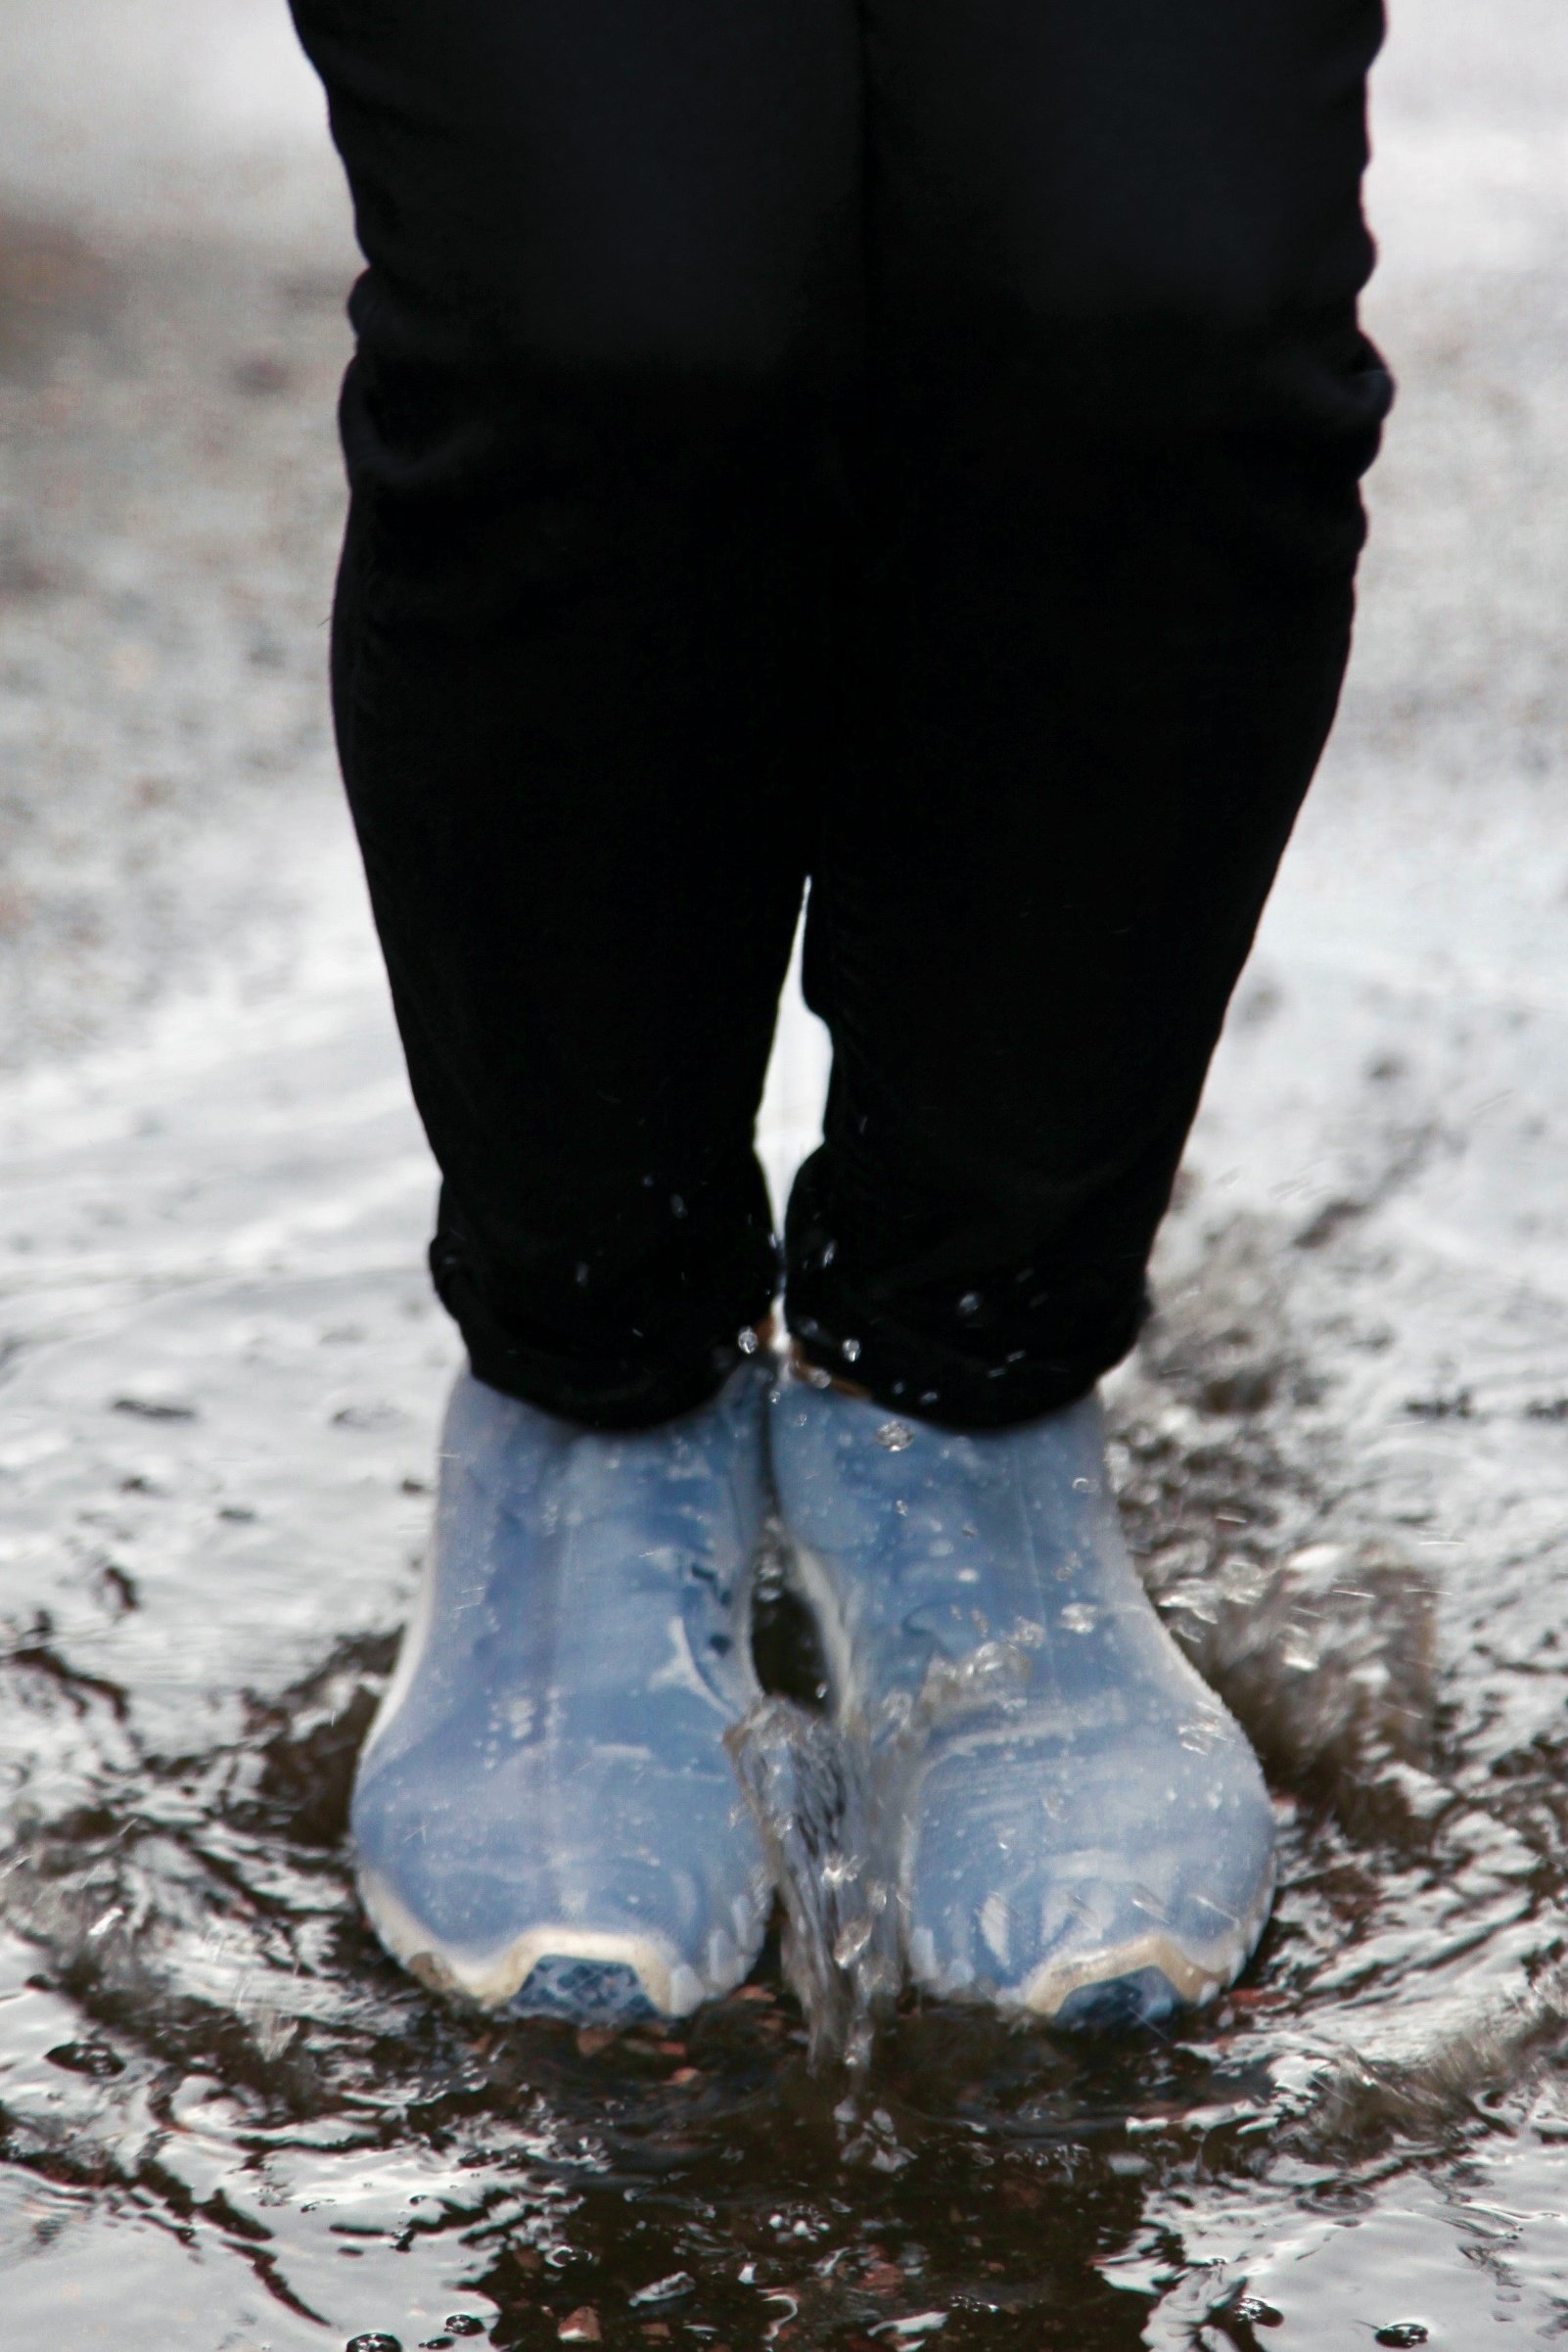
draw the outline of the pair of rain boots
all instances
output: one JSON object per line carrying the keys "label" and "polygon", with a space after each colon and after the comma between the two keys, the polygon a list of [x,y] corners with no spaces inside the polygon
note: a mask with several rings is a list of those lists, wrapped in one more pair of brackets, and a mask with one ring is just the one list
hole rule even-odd
{"label": "pair of rain boots", "polygon": [[[907,1973],[925,1991],[1069,2024],[1147,2020],[1210,1999],[1240,1970],[1261,1932],[1273,1887],[1273,1817],[1258,1764],[1239,1728],[1166,1634],[1128,1557],[1106,1470],[1101,1411],[1092,1398],[1021,1428],[970,1436],[895,1418],[869,1400],[779,1375],[766,1357],[739,1366],[715,1402],[658,1430],[615,1436],[578,1429],[461,1376],[446,1415],[433,1554],[395,1673],[361,1755],[351,1813],[362,1900],[385,1945],[423,1979],[493,2009],[601,2021],[684,2014],[740,1983],[756,1961],[774,1898],[760,1834],[741,1797],[723,1736],[760,1698],[750,1640],[752,1574],[771,1512],[781,1521],[792,1575],[819,1629],[837,1721],[873,1745],[921,1721],[898,1823],[897,1908]],[[927,1703],[978,1660],[1007,1669],[971,1676],[961,1705]]]}

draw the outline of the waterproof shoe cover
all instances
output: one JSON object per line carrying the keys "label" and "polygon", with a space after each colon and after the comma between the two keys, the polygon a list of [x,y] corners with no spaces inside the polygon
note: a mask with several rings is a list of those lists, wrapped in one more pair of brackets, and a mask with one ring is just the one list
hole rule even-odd
{"label": "waterproof shoe cover", "polygon": [[681,2015],[743,1979],[760,1948],[770,1900],[763,1858],[721,1739],[757,1694],[749,1641],[749,1581],[764,1516],[763,1413],[769,1367],[741,1365],[715,1403],[651,1432],[605,1435],[556,1419],[462,1375],[446,1414],[433,1554],[394,1675],[360,1759],[350,1817],[362,1900],[384,1944],[422,1978],[491,2007],[609,2022],[641,2014]]}
{"label": "waterproof shoe cover", "polygon": [[1131,2022],[1210,2000],[1242,1966],[1265,1924],[1273,1885],[1273,1817],[1259,1766],[1240,1729],[1167,1634],[1131,1567],[1108,1481],[1100,1410],[1093,1398],[1014,1430],[964,1436],[895,1415],[871,1402],[792,1378],[776,1392],[769,1424],[773,1472],[797,1578],[821,1626],[840,1721],[869,1738],[882,1786],[899,1809],[896,1867],[909,1972],[923,1988],[1078,2025]]}

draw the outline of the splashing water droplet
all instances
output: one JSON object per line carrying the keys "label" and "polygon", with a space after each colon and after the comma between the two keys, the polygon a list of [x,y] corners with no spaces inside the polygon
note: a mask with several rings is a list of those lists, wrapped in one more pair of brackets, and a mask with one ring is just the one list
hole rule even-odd
{"label": "splashing water droplet", "polygon": [[875,1921],[867,1914],[848,1923],[837,1938],[834,1948],[834,1960],[840,1968],[850,1969],[868,1947],[875,1931]]}
{"label": "splashing water droplet", "polygon": [[1066,1605],[1059,1613],[1059,1621],[1065,1629],[1073,1633],[1085,1634],[1092,1632],[1099,1621],[1100,1611],[1091,1604],[1084,1602],[1074,1602]]}
{"label": "splashing water droplet", "polygon": [[913,1442],[913,1429],[905,1422],[894,1417],[880,1425],[876,1432],[877,1442],[890,1452],[897,1453],[907,1449]]}
{"label": "splashing water droplet", "polygon": [[811,2065],[843,2063],[853,2077],[863,2077],[871,2056],[874,2019],[902,1982],[898,1887],[900,1841],[910,1786],[933,1734],[956,1720],[1012,1697],[1032,1674],[1025,1642],[988,1640],[958,1659],[933,1658],[918,1693],[893,1692],[873,1722],[840,1726],[784,1698],[764,1697],[723,1738],[758,1827],[788,1920],[783,1953],[786,1973],[807,2017]]}
{"label": "splashing water droplet", "polygon": [[696,2283],[690,2273],[681,2271],[662,2278],[630,2295],[629,2302],[634,2306],[655,2306],[668,2303],[690,2293]]}
{"label": "splashing water droplet", "polygon": [[848,1337],[841,1344],[841,1353],[846,1360],[853,1363],[858,1360],[861,1353],[861,1344],[857,1338]]}

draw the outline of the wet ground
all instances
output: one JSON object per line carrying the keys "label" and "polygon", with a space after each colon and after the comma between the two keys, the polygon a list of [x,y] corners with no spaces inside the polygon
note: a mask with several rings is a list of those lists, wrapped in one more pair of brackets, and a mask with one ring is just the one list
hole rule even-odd
{"label": "wet ground", "polygon": [[[251,2352],[436,2342],[1010,2347],[1480,2345],[1568,2337],[1568,34],[1553,0],[1410,0],[1382,78],[1374,207],[1387,254],[1373,313],[1405,390],[1380,478],[1361,641],[1342,726],[1237,1003],[1162,1258],[1163,1316],[1113,1392],[1122,1495],[1152,1588],[1260,1741],[1279,1799],[1284,1888],[1259,1960],[1216,2014],[1178,2036],[1084,2047],[910,2008],[884,2033],[864,2089],[813,2074],[779,1964],[686,2030],[617,2040],[456,2017],[385,1962],[354,1912],[341,1843],[347,1777],[423,1546],[435,1419],[456,1350],[419,1271],[433,1178],[406,1098],[329,759],[320,674],[339,488],[329,415],[349,257],[310,95],[263,0],[9,0],[0,137],[0,2342],[54,2352]],[[776,1175],[807,1140],[820,1051],[792,1010],[766,1118]]]}

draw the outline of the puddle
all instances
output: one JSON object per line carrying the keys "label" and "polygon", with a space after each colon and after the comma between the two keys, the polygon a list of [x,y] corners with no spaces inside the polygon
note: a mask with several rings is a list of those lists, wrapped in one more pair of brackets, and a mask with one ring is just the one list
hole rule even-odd
{"label": "puddle", "polygon": [[[65,18],[28,0],[16,28],[40,95],[6,115],[27,200],[0,243],[0,300],[11,335],[0,547],[8,861],[0,916],[0,2238],[6,2340],[58,2352],[389,2352],[467,2344],[1218,2352],[1421,2342],[1461,2352],[1568,2334],[1568,1023],[1561,628],[1568,504],[1560,40],[1546,0],[1429,1],[1391,57],[1374,195],[1387,254],[1374,304],[1406,388],[1382,468],[1353,690],[1238,1002],[1161,1255],[1162,1317],[1111,1390],[1115,1472],[1139,1564],[1169,1623],[1246,1723],[1268,1763],[1282,1834],[1277,1913],[1243,1982],[1200,2023],[1124,2043],[1075,2043],[888,1996],[882,1785],[855,1771],[813,1711],[820,1670],[776,1592],[761,1614],[769,1699],[740,1757],[797,1899],[751,1985],[676,2031],[605,2036],[459,2015],[392,1968],[358,1918],[342,1845],[348,1783],[424,1549],[437,1421],[457,1352],[421,1272],[434,1179],[411,1115],[330,769],[320,665],[340,481],[329,434],[344,254],[324,229],[284,263],[264,229],[328,185],[314,111],[248,212],[225,121],[265,113],[261,71],[196,90],[198,52],[258,58],[284,16],[252,0],[188,41],[174,1],[112,13],[122,42],[74,46],[111,82],[88,100],[52,69]],[[821,1051],[792,1010],[762,1138],[777,1182],[811,1138]],[[203,127],[163,201],[207,191],[191,244],[133,250],[119,226],[161,186],[176,114]],[[258,241],[247,260],[219,249],[230,218]]]}
{"label": "puddle", "polygon": [[[456,1352],[418,1268],[430,1190],[346,853],[309,882],[293,977],[163,1008],[142,1044],[12,1082],[0,1103],[8,1206],[0,1240],[4,1850],[0,1887],[0,2235],[18,2341],[112,2347],[613,2343],[1283,2345],[1421,2323],[1433,2343],[1482,2342],[1491,2325],[1564,2322],[1563,1659],[1527,1539],[1558,1422],[1518,1410],[1477,1470],[1459,1445],[1496,1407],[1482,1361],[1468,1418],[1405,1410],[1416,1329],[1366,1358],[1324,1341],[1324,1316],[1371,1310],[1346,1236],[1298,1251],[1263,1210],[1230,1210],[1205,1241],[1203,1162],[1168,1252],[1169,1310],[1113,1392],[1117,1473],[1143,1572],[1168,1617],[1266,1753],[1281,1815],[1282,1896],[1257,1962],[1211,2018],[1125,2045],[1067,2042],[887,1996],[893,1967],[877,1822],[888,1787],[852,1772],[813,1705],[818,1671],[775,1589],[761,1617],[772,1697],[741,1745],[746,1778],[803,1890],[754,1983],[679,2030],[605,2037],[458,2015],[391,1967],[356,1914],[341,1843],[349,1776],[423,1547],[436,1417]],[[1401,1521],[1412,1444],[1434,1516]]]}

